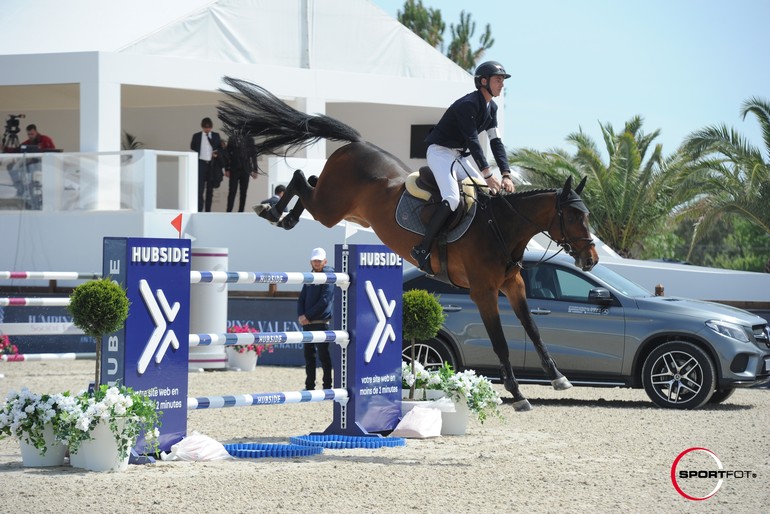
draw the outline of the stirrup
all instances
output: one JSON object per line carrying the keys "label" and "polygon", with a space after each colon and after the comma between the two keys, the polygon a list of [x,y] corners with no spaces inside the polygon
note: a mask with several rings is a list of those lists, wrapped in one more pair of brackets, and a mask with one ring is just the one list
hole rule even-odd
{"label": "stirrup", "polygon": [[417,261],[419,269],[430,276],[434,275],[431,265],[430,259],[431,253],[425,250],[420,247],[413,247],[410,253],[413,258]]}

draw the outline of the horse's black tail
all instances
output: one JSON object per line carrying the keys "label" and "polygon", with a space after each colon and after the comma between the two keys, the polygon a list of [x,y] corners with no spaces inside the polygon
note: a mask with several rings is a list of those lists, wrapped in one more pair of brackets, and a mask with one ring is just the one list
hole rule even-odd
{"label": "horse's black tail", "polygon": [[221,102],[218,108],[218,116],[224,125],[224,130],[229,137],[244,140],[256,141],[257,150],[261,153],[284,155],[292,151],[301,149],[321,139],[354,142],[362,141],[361,135],[353,128],[333,118],[323,115],[310,115],[294,109],[265,89],[253,83],[225,76],[224,82],[236,91],[219,90],[227,96],[228,100]]}

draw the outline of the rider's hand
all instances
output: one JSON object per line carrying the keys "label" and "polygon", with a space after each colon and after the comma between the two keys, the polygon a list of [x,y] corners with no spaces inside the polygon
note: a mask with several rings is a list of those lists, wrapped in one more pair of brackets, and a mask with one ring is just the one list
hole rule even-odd
{"label": "rider's hand", "polygon": [[511,176],[508,174],[504,175],[501,181],[501,185],[503,189],[507,192],[514,192],[515,190],[515,185],[512,180]]}
{"label": "rider's hand", "polygon": [[490,194],[495,195],[501,189],[501,185],[499,180],[496,177],[489,169],[490,168],[485,168],[482,172],[482,177],[490,176],[485,179],[486,183],[490,190]]}

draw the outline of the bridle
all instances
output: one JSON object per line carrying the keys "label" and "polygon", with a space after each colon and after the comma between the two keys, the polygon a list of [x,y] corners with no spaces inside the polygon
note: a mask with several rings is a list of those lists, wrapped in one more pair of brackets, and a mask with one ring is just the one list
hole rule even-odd
{"label": "bridle", "polygon": [[572,204],[580,204],[583,208],[577,207],[580,211],[588,212],[582,200],[576,196],[570,198],[563,202],[561,200],[561,195],[557,193],[556,198],[556,215],[559,219],[560,229],[563,238],[559,240],[554,239],[544,230],[539,231],[554,242],[569,255],[574,258],[579,252],[575,248],[574,242],[584,242],[583,250],[595,244],[593,238],[589,237],[583,237],[572,239],[567,237],[566,232],[563,211],[562,207]]}
{"label": "bridle", "polygon": [[[558,217],[560,230],[563,238],[557,239],[552,237],[547,228],[553,225],[553,221],[545,228],[537,228],[539,232],[560,247],[559,251],[545,259],[548,249],[547,247],[535,266],[548,261],[564,251],[573,258],[582,251],[594,244],[593,237],[568,238],[566,231],[563,207],[573,204],[579,204],[578,209],[584,212],[588,212],[587,208],[580,197],[575,195],[563,200],[561,190],[556,190],[556,212],[553,219]],[[504,252],[507,254],[507,243],[504,238],[495,219],[493,209],[489,208],[488,212],[490,218],[488,222]],[[538,227],[538,224],[514,207],[504,196],[500,196],[506,206],[518,216],[530,224]],[[523,255],[514,260],[509,260],[506,270],[506,275],[514,265],[522,268]],[[585,243],[579,252],[576,247],[578,242]]]}

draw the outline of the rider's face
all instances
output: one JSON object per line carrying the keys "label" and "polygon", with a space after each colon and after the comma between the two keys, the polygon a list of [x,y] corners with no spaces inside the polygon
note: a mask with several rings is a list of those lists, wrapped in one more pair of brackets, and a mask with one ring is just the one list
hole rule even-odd
{"label": "rider's face", "polygon": [[501,94],[503,87],[504,81],[504,77],[499,75],[495,75],[490,78],[490,87],[493,97],[497,97]]}

